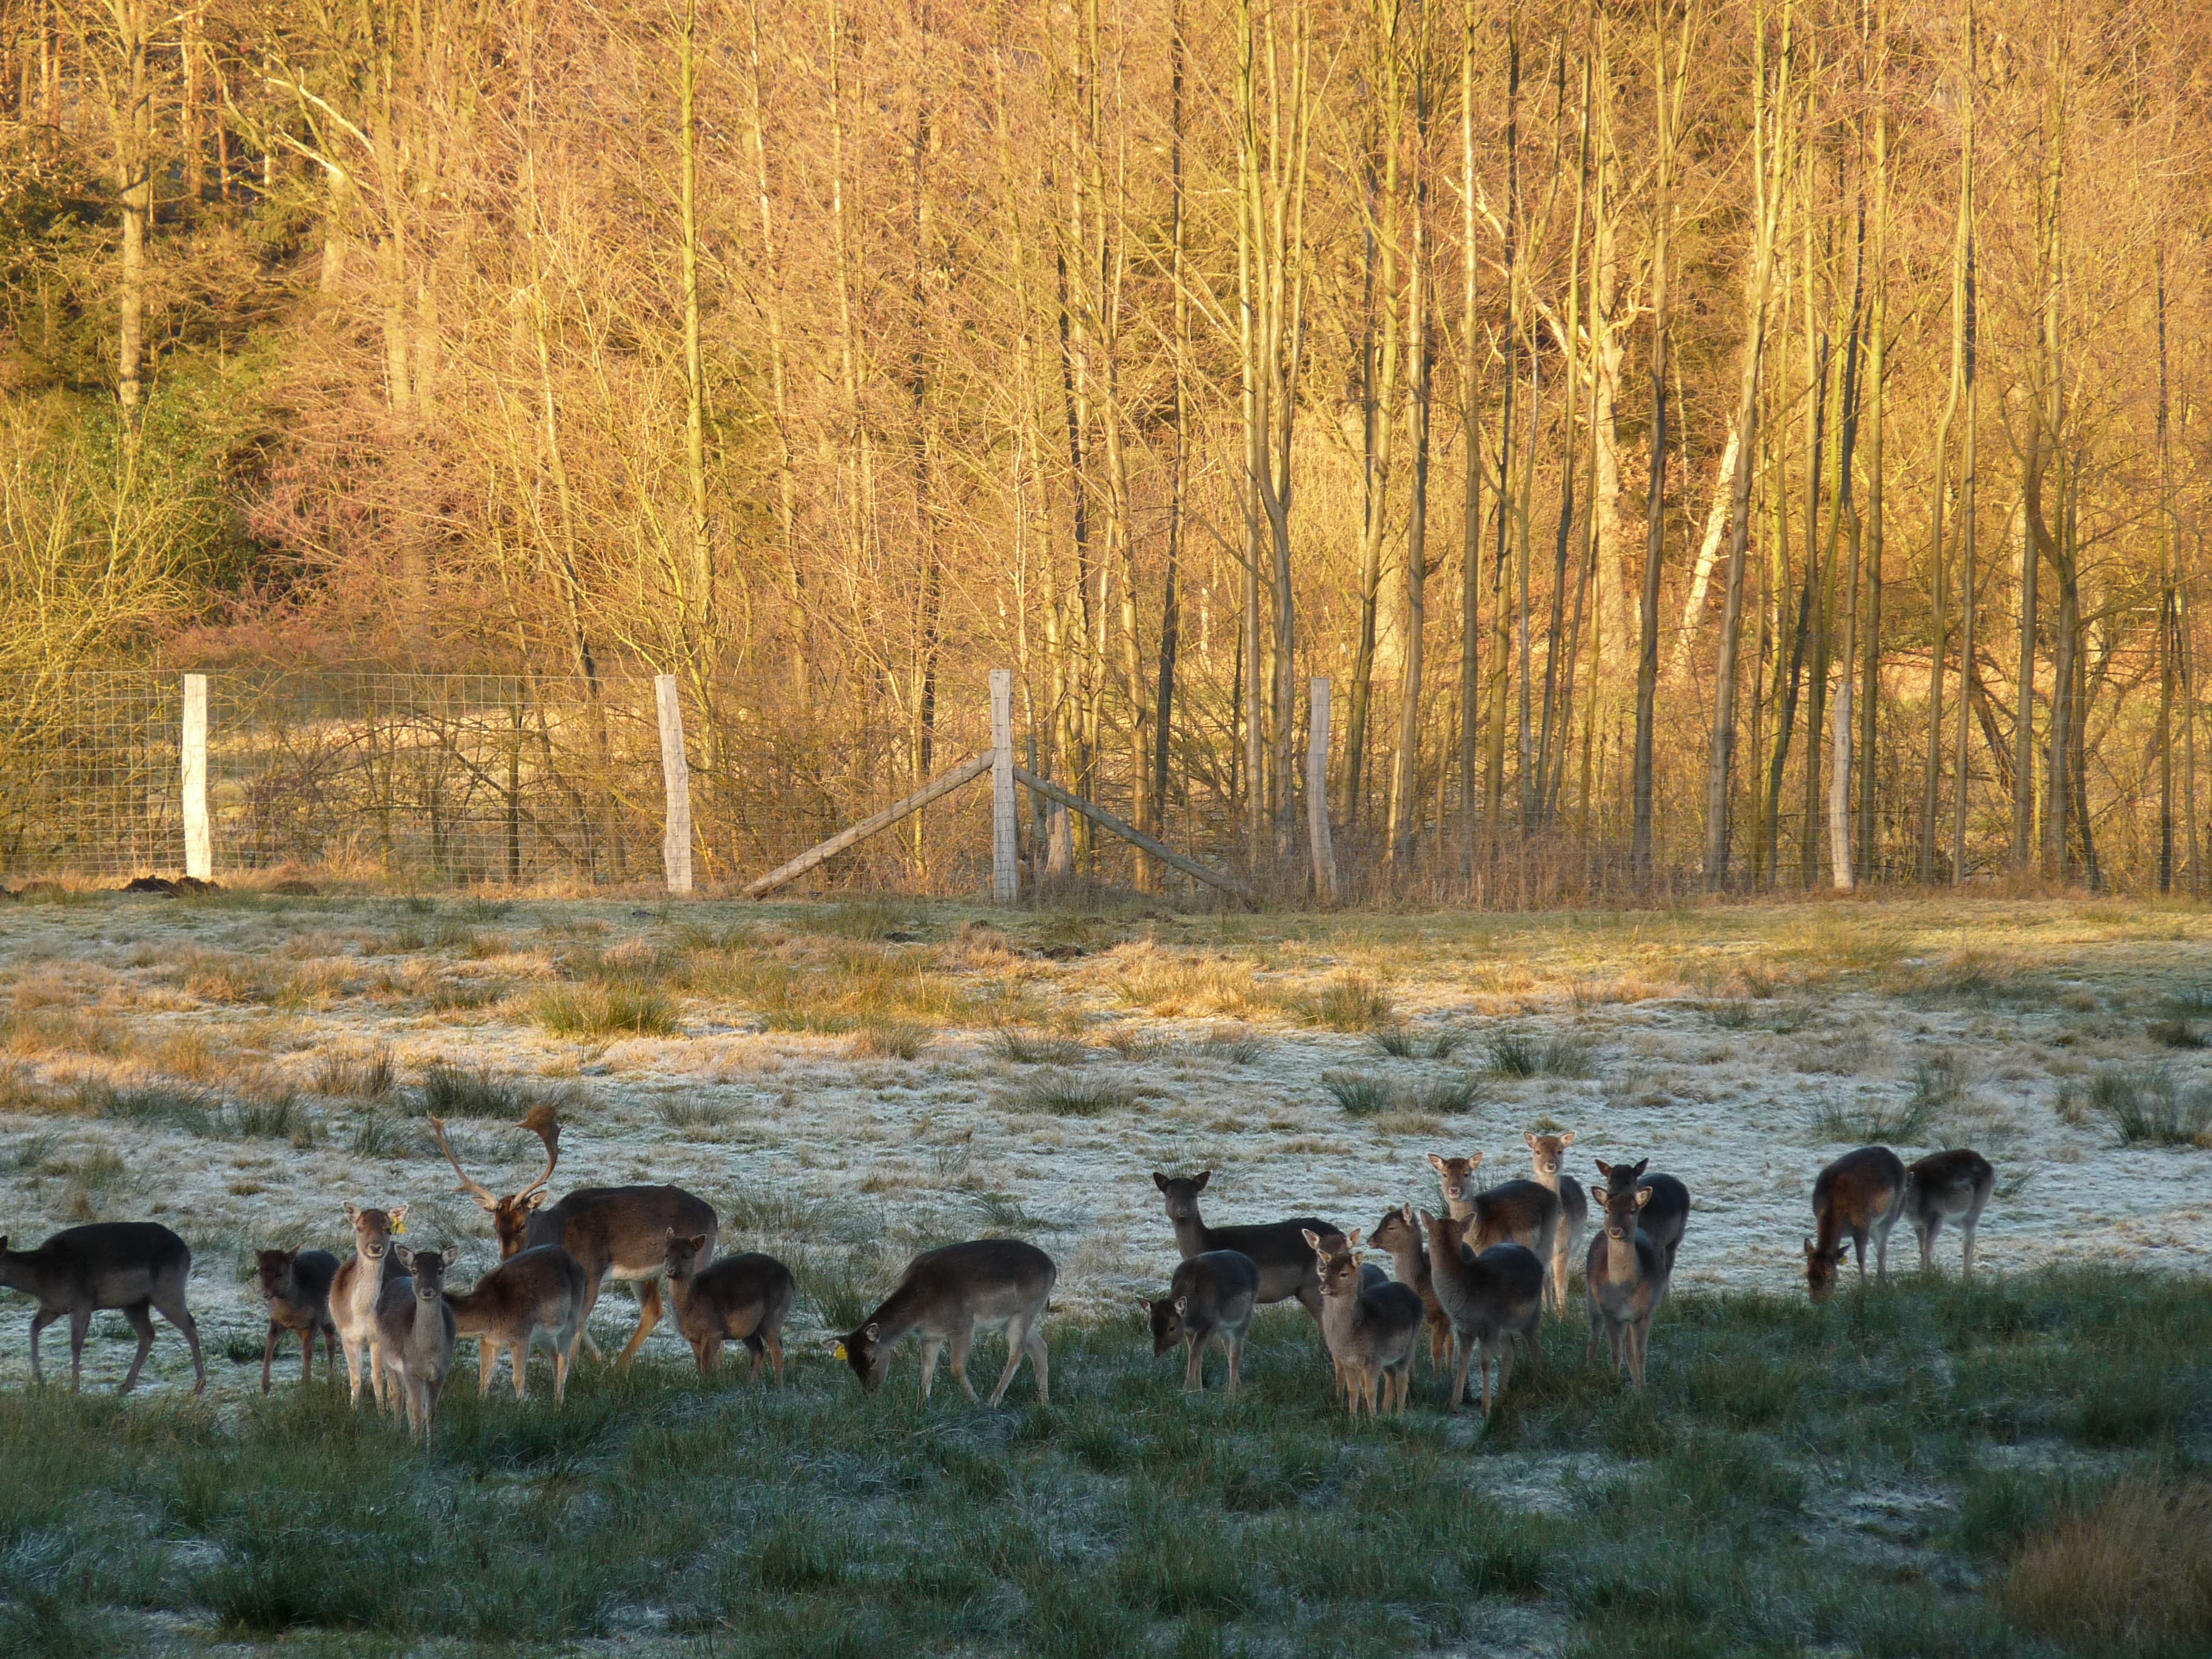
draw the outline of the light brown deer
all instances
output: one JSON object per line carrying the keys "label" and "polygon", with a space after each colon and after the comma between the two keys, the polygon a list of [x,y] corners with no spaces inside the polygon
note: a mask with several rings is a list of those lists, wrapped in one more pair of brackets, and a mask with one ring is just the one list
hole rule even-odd
{"label": "light brown deer", "polygon": [[343,1207],[355,1236],[356,1253],[338,1267],[331,1285],[330,1310],[348,1368],[350,1402],[358,1405],[365,1367],[373,1398],[381,1406],[385,1398],[375,1312],[384,1284],[400,1275],[398,1258],[392,1254],[393,1238],[403,1231],[408,1206],[399,1205],[388,1211],[374,1207],[361,1208],[348,1201]]}
{"label": "light brown deer", "polygon": [[553,1354],[555,1401],[562,1402],[580,1332],[586,1286],[583,1270],[566,1250],[556,1245],[521,1249],[480,1279],[471,1292],[447,1292],[458,1337],[478,1340],[479,1397],[489,1394],[501,1352],[508,1355],[516,1399],[526,1397],[526,1370],[533,1344],[549,1347]]}
{"label": "light brown deer", "polygon": [[441,1120],[430,1119],[441,1146],[467,1192],[492,1216],[503,1260],[527,1248],[555,1244],[568,1250],[587,1278],[581,1342],[595,1358],[604,1358],[588,1332],[588,1318],[608,1278],[630,1281],[639,1285],[640,1322],[618,1358],[626,1366],[659,1322],[664,1310],[660,1289],[666,1232],[705,1236],[710,1256],[720,1224],[712,1206],[675,1186],[641,1186],[577,1188],[544,1208],[544,1189],[557,1165],[559,1127],[551,1105],[540,1102],[519,1126],[539,1136],[549,1155],[545,1170],[528,1187],[507,1197],[496,1196],[466,1174],[447,1143]]}
{"label": "light brown deer", "polygon": [[726,1341],[740,1340],[752,1356],[747,1382],[757,1380],[764,1357],[771,1362],[775,1382],[783,1381],[784,1353],[781,1333],[796,1289],[793,1274],[784,1263],[761,1253],[747,1252],[714,1261],[705,1236],[681,1237],[671,1229],[665,1237],[664,1261],[679,1329],[692,1349],[702,1378],[712,1376]]}
{"label": "light brown deer", "polygon": [[376,1310],[379,1360],[387,1373],[386,1408],[404,1411],[411,1437],[419,1443],[427,1443],[432,1429],[437,1401],[450,1370],[456,1334],[456,1318],[443,1296],[444,1256],[437,1251],[412,1251],[403,1246],[393,1249],[403,1274],[385,1284]]}
{"label": "light brown deer", "polygon": [[1360,1233],[1356,1230],[1339,1239],[1306,1229],[1304,1238],[1315,1253],[1322,1298],[1322,1330],[1344,1382],[1347,1409],[1356,1417],[1363,1407],[1370,1419],[1378,1415],[1378,1384],[1382,1413],[1399,1414],[1405,1408],[1414,1351],[1424,1320],[1420,1297],[1407,1285],[1388,1281],[1370,1285],[1362,1271]]}
{"label": "light brown deer", "polygon": [[909,1332],[921,1336],[921,1399],[929,1399],[937,1358],[949,1344],[952,1375],[972,1402],[977,1396],[966,1374],[966,1359],[977,1334],[1003,1326],[1009,1347],[1006,1366],[988,1400],[994,1407],[1001,1401],[1025,1353],[1031,1358],[1041,1404],[1049,1404],[1048,1357],[1041,1322],[1057,1278],[1056,1266],[1046,1253],[1020,1240],[983,1238],[923,1252],[910,1261],[897,1288],[859,1328],[832,1341],[836,1356],[849,1364],[866,1392],[875,1392],[887,1371],[890,1350]]}
{"label": "light brown deer", "polygon": [[1580,1255],[1582,1243],[1589,1224],[1589,1200],[1583,1186],[1564,1169],[1566,1152],[1577,1138],[1574,1131],[1554,1133],[1524,1133],[1524,1140],[1530,1152],[1534,1181],[1558,1196],[1560,1209],[1550,1259],[1552,1282],[1549,1304],[1555,1312],[1565,1310],[1572,1267]]}
{"label": "light brown deer", "polygon": [[1855,1249],[1860,1284],[1864,1286],[1866,1243],[1870,1236],[1875,1240],[1878,1281],[1886,1283],[1886,1255],[1889,1235],[1903,1210],[1906,1197],[1906,1171],[1896,1154],[1885,1146],[1866,1146],[1842,1156],[1820,1170],[1812,1192],[1817,1237],[1804,1240],[1804,1251],[1809,1293],[1814,1302],[1825,1302],[1832,1293],[1846,1237]]}
{"label": "light brown deer", "polygon": [[1654,1201],[1652,1188],[1635,1182],[1636,1171],[1620,1165],[1620,1176],[1600,1192],[1604,1220],[1587,1254],[1586,1272],[1589,1325],[1589,1358],[1595,1358],[1601,1336],[1608,1344],[1615,1374],[1626,1365],[1633,1389],[1644,1387],[1650,1327],[1657,1307],[1667,1293],[1669,1276],[1666,1253],[1640,1225],[1642,1217]]}
{"label": "light brown deer", "polygon": [[1479,1188],[1476,1174],[1485,1158],[1478,1152],[1470,1158],[1447,1158],[1430,1153],[1451,1218],[1467,1223],[1465,1242],[1477,1252],[1500,1243],[1519,1243],[1547,1264],[1552,1260],[1561,1213],[1560,1194],[1532,1181],[1513,1178],[1490,1188]]}
{"label": "light brown deer", "polygon": [[340,1263],[328,1250],[302,1249],[292,1250],[262,1249],[257,1252],[257,1275],[270,1320],[265,1342],[261,1392],[270,1394],[271,1365],[281,1333],[298,1332],[303,1344],[302,1384],[311,1382],[313,1353],[319,1334],[325,1342],[326,1371],[334,1381],[338,1362],[337,1334],[331,1313],[331,1291]]}
{"label": "light brown deer", "polygon": [[1920,1247],[1920,1267],[1923,1273],[1932,1270],[1935,1243],[1947,1217],[1960,1217],[1963,1240],[1962,1279],[1971,1283],[1977,1229],[1983,1211],[1994,1188],[1995,1169],[1978,1152],[1970,1149],[1954,1149],[1928,1156],[1908,1166],[1904,1212],[1911,1220]]}
{"label": "light brown deer", "polygon": [[1442,1375],[1449,1362],[1452,1337],[1450,1322],[1437,1297],[1430,1261],[1412,1204],[1385,1212],[1370,1236],[1371,1244],[1392,1256],[1397,1280],[1412,1287],[1422,1298],[1433,1374]]}
{"label": "light brown deer", "polygon": [[188,1340],[196,1372],[195,1395],[205,1389],[205,1371],[195,1322],[185,1304],[191,1253],[179,1237],[167,1228],[154,1223],[99,1223],[67,1229],[49,1237],[33,1250],[10,1251],[7,1237],[0,1235],[0,1285],[30,1295],[39,1304],[29,1328],[33,1381],[43,1385],[38,1341],[42,1328],[66,1314],[70,1321],[71,1391],[80,1388],[82,1350],[94,1311],[122,1310],[137,1338],[137,1352],[118,1393],[132,1389],[153,1346],[154,1332],[149,1308],[160,1311]]}

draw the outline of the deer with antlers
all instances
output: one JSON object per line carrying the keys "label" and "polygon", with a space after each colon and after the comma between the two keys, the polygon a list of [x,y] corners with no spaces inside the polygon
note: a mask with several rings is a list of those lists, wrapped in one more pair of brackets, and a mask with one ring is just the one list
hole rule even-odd
{"label": "deer with antlers", "polygon": [[588,1319],[606,1278],[629,1280],[639,1287],[640,1320],[618,1361],[626,1366],[659,1322],[663,1310],[660,1282],[670,1230],[686,1237],[704,1237],[703,1250],[711,1260],[720,1222],[711,1205],[676,1186],[634,1186],[577,1188],[548,1206],[545,1191],[558,1164],[559,1125],[552,1105],[540,1102],[518,1126],[538,1136],[548,1155],[546,1168],[527,1188],[501,1198],[467,1175],[447,1140],[442,1120],[429,1118],[439,1143],[467,1194],[491,1215],[503,1261],[526,1249],[557,1244],[569,1252],[585,1274],[585,1295],[579,1317],[582,1345],[597,1358],[605,1358],[588,1333]]}

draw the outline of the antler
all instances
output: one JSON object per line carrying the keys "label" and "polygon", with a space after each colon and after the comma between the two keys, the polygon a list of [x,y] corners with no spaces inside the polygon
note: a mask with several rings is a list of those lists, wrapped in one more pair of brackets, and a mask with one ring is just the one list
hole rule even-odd
{"label": "antler", "polygon": [[516,1195],[518,1199],[527,1197],[547,1185],[557,1164],[559,1127],[554,1107],[550,1102],[542,1101],[534,1105],[519,1126],[538,1135],[545,1146],[549,1158],[545,1170],[538,1178]]}
{"label": "antler", "polygon": [[427,1115],[432,1125],[439,1145],[463,1184],[460,1189],[475,1196],[480,1204],[487,1209],[496,1209],[499,1201],[495,1195],[467,1175],[459,1163],[445,1137],[443,1121],[435,1116]]}

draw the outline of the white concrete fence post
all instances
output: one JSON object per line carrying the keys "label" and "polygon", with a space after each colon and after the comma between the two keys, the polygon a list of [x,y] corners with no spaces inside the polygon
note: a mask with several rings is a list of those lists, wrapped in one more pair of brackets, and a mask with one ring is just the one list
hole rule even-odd
{"label": "white concrete fence post", "polygon": [[672,894],[690,894],[693,890],[692,853],[692,823],[688,765],[684,750],[683,720],[676,677],[659,674],[654,681],[665,800],[663,856],[667,889]]}
{"label": "white concrete fence post", "polygon": [[992,734],[993,900],[1001,903],[1013,902],[1018,896],[1018,842],[1012,733],[1012,671],[995,668],[989,674]]}
{"label": "white concrete fence post", "polygon": [[207,796],[208,682],[204,674],[187,674],[183,677],[183,702],[180,740],[182,805],[185,872],[187,878],[204,881],[212,880],[212,847]]}
{"label": "white concrete fence post", "polygon": [[1327,769],[1330,730],[1330,681],[1326,678],[1315,678],[1310,685],[1310,728],[1306,773],[1307,805],[1316,902],[1331,907],[1338,902],[1338,876],[1333,849],[1327,790]]}

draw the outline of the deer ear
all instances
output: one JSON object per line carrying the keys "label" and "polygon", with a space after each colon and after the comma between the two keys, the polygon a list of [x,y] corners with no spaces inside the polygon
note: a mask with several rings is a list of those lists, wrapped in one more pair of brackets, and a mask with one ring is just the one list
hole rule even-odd
{"label": "deer ear", "polygon": [[1310,1229],[1301,1229],[1302,1235],[1309,1247],[1318,1252],[1322,1243],[1322,1237]]}
{"label": "deer ear", "polygon": [[526,1212],[533,1212],[540,1207],[546,1200],[548,1194],[542,1189],[528,1195],[526,1206]]}
{"label": "deer ear", "polygon": [[1347,1248],[1354,1251],[1359,1250],[1363,1245],[1363,1236],[1361,1231],[1355,1228],[1345,1236]]}
{"label": "deer ear", "polygon": [[1170,1181],[1164,1174],[1156,1171],[1152,1173],[1152,1177],[1157,1188],[1164,1194],[1167,1191]]}
{"label": "deer ear", "polygon": [[691,1237],[686,1243],[689,1250],[695,1255],[705,1253],[708,1241],[704,1234]]}
{"label": "deer ear", "polygon": [[1193,1189],[1203,1191],[1210,1180],[1211,1170],[1201,1170],[1192,1181]]}
{"label": "deer ear", "polygon": [[1471,1170],[1480,1166],[1484,1160],[1485,1155],[1482,1152],[1477,1152],[1466,1160]]}
{"label": "deer ear", "polygon": [[1808,1236],[1803,1241],[1803,1250],[1806,1258],[1809,1261],[1814,1258],[1817,1253],[1813,1240]]}
{"label": "deer ear", "polygon": [[1538,1138],[1534,1132],[1524,1131],[1523,1140],[1531,1150],[1537,1150],[1539,1143]]}
{"label": "deer ear", "polygon": [[1610,1182],[1613,1172],[1612,1168],[1602,1159],[1593,1159],[1594,1164],[1601,1176]]}
{"label": "deer ear", "polygon": [[393,1256],[402,1267],[412,1273],[416,1254],[406,1246],[395,1244],[391,1248]]}
{"label": "deer ear", "polygon": [[349,1223],[358,1224],[359,1212],[356,1205],[350,1201],[347,1201],[341,1206]]}
{"label": "deer ear", "polygon": [[872,1322],[864,1327],[861,1333],[862,1338],[872,1345],[878,1339],[879,1326],[876,1322]]}
{"label": "deer ear", "polygon": [[1179,1317],[1187,1313],[1189,1299],[1187,1294],[1175,1298],[1173,1304],[1174,1310]]}
{"label": "deer ear", "polygon": [[390,1223],[393,1231],[397,1232],[402,1230],[402,1226],[409,1207],[406,1204],[400,1204],[389,1212]]}
{"label": "deer ear", "polygon": [[1575,1141],[1577,1138],[1576,1132],[1567,1131],[1561,1134],[1559,1138],[1562,1147],[1571,1146]]}
{"label": "deer ear", "polygon": [[672,1226],[665,1229],[664,1244],[672,1244],[677,1242],[678,1237],[675,1229]]}
{"label": "deer ear", "polygon": [[1413,1224],[1417,1220],[1414,1207],[1409,1201],[1401,1205],[1399,1213],[1403,1220],[1409,1224]]}
{"label": "deer ear", "polygon": [[466,1187],[455,1189],[457,1192],[471,1195],[481,1208],[488,1212],[496,1213],[500,1206],[496,1200],[488,1198]]}
{"label": "deer ear", "polygon": [[1653,1189],[1648,1187],[1637,1188],[1635,1195],[1637,1207],[1640,1210],[1647,1206],[1653,1194]]}
{"label": "deer ear", "polygon": [[1435,1218],[1432,1213],[1425,1209],[1419,1212],[1419,1221],[1425,1229],[1433,1226]]}
{"label": "deer ear", "polygon": [[1448,1172],[1447,1160],[1440,1155],[1432,1152],[1427,1155],[1429,1163],[1441,1174]]}

